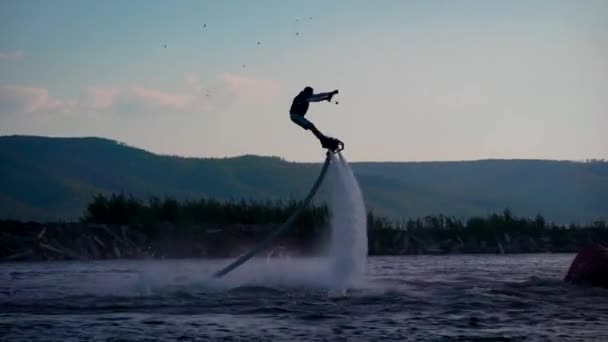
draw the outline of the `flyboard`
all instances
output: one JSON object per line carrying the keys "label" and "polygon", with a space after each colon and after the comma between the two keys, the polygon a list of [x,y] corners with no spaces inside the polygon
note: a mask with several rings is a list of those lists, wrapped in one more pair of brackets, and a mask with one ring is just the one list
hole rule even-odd
{"label": "flyboard", "polygon": [[330,153],[337,153],[344,149],[344,143],[336,138],[326,137],[322,141],[322,147],[327,149],[326,158],[318,177],[307,196],[301,204],[287,220],[268,235],[265,239],[261,241],[246,253],[242,255],[230,264],[226,266],[214,274],[214,277],[221,277],[229,273],[247,261],[258,253],[269,247],[273,242],[290,228],[301,213],[310,203],[322,183],[330,164]]}

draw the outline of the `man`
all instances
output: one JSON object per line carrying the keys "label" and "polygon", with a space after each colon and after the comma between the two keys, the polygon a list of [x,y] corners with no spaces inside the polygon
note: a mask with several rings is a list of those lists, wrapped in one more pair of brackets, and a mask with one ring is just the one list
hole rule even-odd
{"label": "man", "polygon": [[321,143],[322,147],[334,150],[338,148],[338,143],[342,143],[338,140],[333,138],[327,137],[318,130],[311,122],[304,118],[307,112],[310,102],[331,101],[333,96],[339,93],[337,89],[331,92],[315,94],[312,87],[305,87],[293,100],[290,111],[290,117],[293,122],[306,130],[311,130],[314,135],[318,138]]}

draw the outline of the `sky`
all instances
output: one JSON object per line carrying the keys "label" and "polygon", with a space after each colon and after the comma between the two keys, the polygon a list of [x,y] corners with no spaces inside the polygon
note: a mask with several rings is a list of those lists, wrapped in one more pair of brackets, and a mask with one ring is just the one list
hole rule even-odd
{"label": "sky", "polygon": [[325,157],[315,136],[290,122],[288,113],[292,99],[306,85],[318,92],[339,89],[335,102],[312,103],[307,116],[324,133],[345,141],[345,156],[352,161],[408,161],[500,159],[554,159],[565,160],[608,159],[608,1],[492,1],[357,1],[324,1],[258,0],[254,1],[62,0],[49,1],[5,0],[0,2],[0,135],[25,134],[51,136],[100,136],[158,153],[194,157],[222,157],[249,154],[278,156],[291,161],[320,161]]}

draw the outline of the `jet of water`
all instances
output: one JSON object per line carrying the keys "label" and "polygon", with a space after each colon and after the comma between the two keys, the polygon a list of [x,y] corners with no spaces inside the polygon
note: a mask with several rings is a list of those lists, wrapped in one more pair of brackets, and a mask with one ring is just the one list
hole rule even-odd
{"label": "jet of water", "polygon": [[331,223],[332,234],[329,265],[329,271],[334,286],[344,289],[355,286],[363,280],[365,269],[367,253],[367,214],[361,190],[351,169],[342,153],[332,155],[330,171],[331,191],[330,205],[332,214]]}

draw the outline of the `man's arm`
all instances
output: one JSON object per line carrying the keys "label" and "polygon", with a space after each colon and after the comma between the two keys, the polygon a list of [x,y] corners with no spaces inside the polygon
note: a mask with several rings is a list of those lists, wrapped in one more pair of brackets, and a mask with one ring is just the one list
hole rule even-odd
{"label": "man's arm", "polygon": [[326,100],[330,101],[333,96],[334,95],[338,93],[337,89],[336,91],[335,89],[334,91],[330,92],[315,94],[314,94],[308,98],[308,101],[311,102],[318,102]]}

